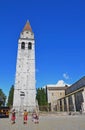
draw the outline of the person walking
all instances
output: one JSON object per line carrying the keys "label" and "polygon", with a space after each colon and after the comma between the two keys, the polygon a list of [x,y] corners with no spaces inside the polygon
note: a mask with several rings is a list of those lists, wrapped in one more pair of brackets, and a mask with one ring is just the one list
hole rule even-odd
{"label": "person walking", "polygon": [[23,122],[25,124],[27,124],[28,117],[28,113],[27,110],[24,110]]}
{"label": "person walking", "polygon": [[35,124],[38,123],[39,123],[39,117],[38,113],[34,112],[32,114],[32,120]]}
{"label": "person walking", "polygon": [[12,114],[11,119],[13,125],[15,122],[16,116],[15,109],[12,110]]}

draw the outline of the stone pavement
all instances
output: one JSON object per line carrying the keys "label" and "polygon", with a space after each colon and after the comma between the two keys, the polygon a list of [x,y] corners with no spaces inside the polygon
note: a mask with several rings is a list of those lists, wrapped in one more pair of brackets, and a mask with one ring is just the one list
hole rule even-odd
{"label": "stone pavement", "polygon": [[69,115],[71,116],[67,115],[65,116],[49,115],[43,115],[45,116],[40,116],[40,119],[39,124],[34,124],[32,121],[32,119],[30,115],[29,117],[28,124],[24,125],[23,122],[23,118],[22,116],[18,116],[16,120],[16,123],[15,124],[11,124],[11,122],[10,118],[0,118],[0,130],[85,130],[85,115],[74,115],[76,116]]}

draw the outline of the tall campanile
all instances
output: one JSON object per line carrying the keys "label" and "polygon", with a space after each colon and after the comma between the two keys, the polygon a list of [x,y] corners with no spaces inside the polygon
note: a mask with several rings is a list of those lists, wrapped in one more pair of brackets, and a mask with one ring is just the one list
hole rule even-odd
{"label": "tall campanile", "polygon": [[20,37],[18,41],[18,47],[17,60],[16,69],[15,84],[14,93],[13,108],[14,108],[19,111],[22,110],[27,109],[29,111],[33,111],[31,110],[35,109],[36,105],[36,96],[35,79],[35,45],[34,32],[33,34],[32,29],[29,22],[27,21],[26,25],[24,26],[23,30],[20,35]]}

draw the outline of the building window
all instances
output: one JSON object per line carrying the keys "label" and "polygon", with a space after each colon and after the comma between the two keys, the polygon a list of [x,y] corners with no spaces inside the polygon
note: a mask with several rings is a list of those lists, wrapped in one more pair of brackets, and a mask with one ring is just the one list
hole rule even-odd
{"label": "building window", "polygon": [[23,41],[21,44],[21,49],[25,49],[25,43]]}
{"label": "building window", "polygon": [[61,95],[62,95],[61,91],[60,94]]}
{"label": "building window", "polygon": [[28,44],[28,49],[32,49],[32,43],[30,41]]}
{"label": "building window", "polygon": [[20,64],[19,67],[20,69]]}
{"label": "building window", "polygon": [[54,93],[52,93],[52,96],[54,96]]}

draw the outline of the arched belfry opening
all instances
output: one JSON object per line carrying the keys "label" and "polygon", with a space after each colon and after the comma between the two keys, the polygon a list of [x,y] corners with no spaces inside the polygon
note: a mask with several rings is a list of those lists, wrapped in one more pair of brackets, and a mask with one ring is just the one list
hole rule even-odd
{"label": "arched belfry opening", "polygon": [[28,44],[28,49],[31,50],[32,48],[32,43],[30,41]]}
{"label": "arched belfry opening", "polygon": [[25,42],[22,42],[21,45],[21,49],[25,49]]}

